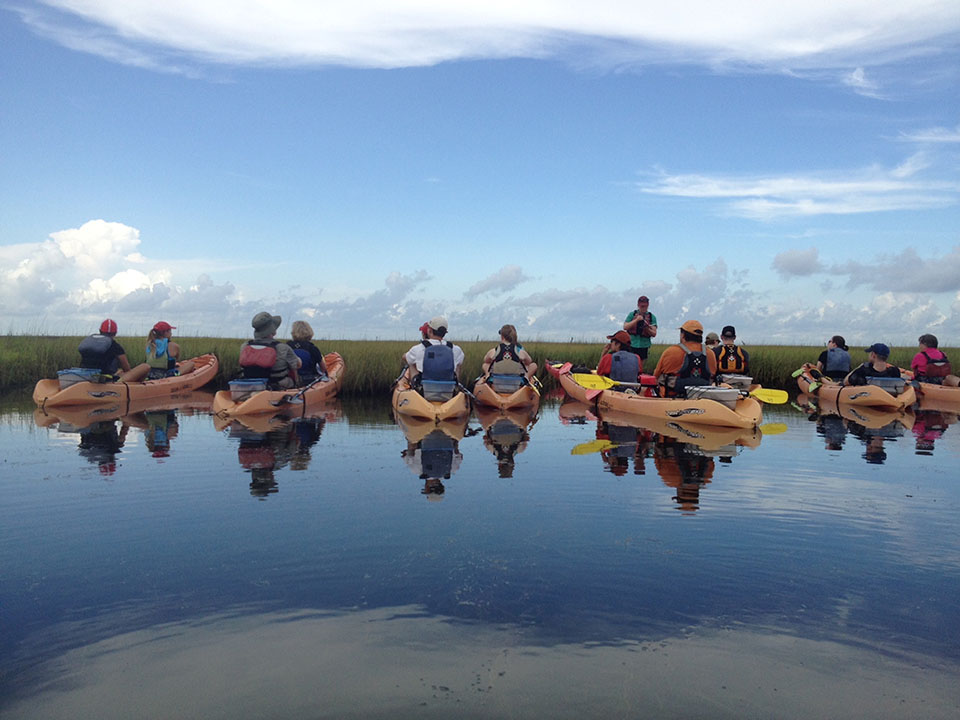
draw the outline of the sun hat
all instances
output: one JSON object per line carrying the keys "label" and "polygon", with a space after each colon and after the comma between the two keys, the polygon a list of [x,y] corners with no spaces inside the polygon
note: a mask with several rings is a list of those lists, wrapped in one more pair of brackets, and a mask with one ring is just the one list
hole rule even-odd
{"label": "sun hat", "polygon": [[695,320],[688,320],[678,328],[692,334],[701,335],[703,334],[703,326],[699,321]]}
{"label": "sun hat", "polygon": [[114,320],[110,319],[105,319],[101,324],[100,328],[100,332],[104,334],[115,334],[118,332],[118,328],[117,324]]}
{"label": "sun hat", "polygon": [[282,322],[281,316],[274,316],[267,312],[260,312],[253,317],[251,324],[255,330],[262,330],[270,328],[276,329]]}
{"label": "sun hat", "polygon": [[611,335],[607,336],[608,339],[613,340],[619,342],[623,345],[629,345],[631,340],[629,334],[623,330],[620,330]]}
{"label": "sun hat", "polygon": [[173,326],[168,323],[164,321],[159,321],[154,325],[153,330],[159,332],[166,332],[173,329],[176,329],[176,326]]}

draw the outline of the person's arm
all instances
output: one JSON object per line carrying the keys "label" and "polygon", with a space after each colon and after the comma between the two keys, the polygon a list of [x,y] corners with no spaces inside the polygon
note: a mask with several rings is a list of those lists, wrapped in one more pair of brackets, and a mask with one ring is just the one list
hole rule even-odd
{"label": "person's arm", "polygon": [[131,367],[126,355],[124,354],[119,354],[117,357],[119,367],[122,371],[126,372],[130,371]]}
{"label": "person's arm", "polygon": [[651,322],[647,323],[644,329],[644,336],[651,338],[656,337],[658,328],[657,323],[656,317],[651,314]]}
{"label": "person's arm", "polygon": [[827,351],[823,351],[819,356],[816,365],[816,369],[822,373],[825,371],[825,367],[827,355]]}
{"label": "person's arm", "polygon": [[176,361],[180,359],[180,348],[178,344],[171,341],[168,344],[168,357]]}
{"label": "person's arm", "polygon": [[598,375],[609,376],[612,366],[612,353],[605,353],[599,362],[596,371]]}
{"label": "person's arm", "polygon": [[637,326],[642,320],[642,316],[636,311],[632,311],[628,315],[623,325],[624,330],[631,334],[637,334]]}
{"label": "person's arm", "polygon": [[536,374],[538,367],[537,363],[532,358],[527,351],[521,350],[519,353],[525,367],[527,379],[532,380]]}
{"label": "person's arm", "polygon": [[488,351],[485,355],[483,359],[481,368],[482,372],[482,376],[485,378],[489,376],[489,371],[496,353],[495,354],[495,348]]}

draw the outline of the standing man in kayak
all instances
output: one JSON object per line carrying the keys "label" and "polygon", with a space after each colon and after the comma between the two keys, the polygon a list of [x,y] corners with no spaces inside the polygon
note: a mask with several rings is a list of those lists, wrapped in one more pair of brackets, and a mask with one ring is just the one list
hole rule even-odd
{"label": "standing man in kayak", "polygon": [[640,365],[642,370],[643,361],[647,358],[652,338],[657,335],[657,318],[649,310],[649,298],[645,295],[641,295],[637,301],[637,308],[628,314],[623,325],[623,330],[629,334],[630,340],[628,349],[639,357],[641,361]]}

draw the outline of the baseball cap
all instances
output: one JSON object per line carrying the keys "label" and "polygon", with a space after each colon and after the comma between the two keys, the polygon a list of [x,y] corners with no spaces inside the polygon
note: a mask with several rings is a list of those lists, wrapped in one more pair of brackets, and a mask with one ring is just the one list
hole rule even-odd
{"label": "baseball cap", "polygon": [[448,324],[447,319],[443,316],[436,316],[427,323],[430,328],[436,331],[442,329],[448,329]]}
{"label": "baseball cap", "polygon": [[728,326],[724,326],[720,334],[724,337],[736,337],[736,331],[734,326],[730,325]]}
{"label": "baseball cap", "polygon": [[681,325],[680,329],[693,334],[702,335],[703,333],[703,328],[702,324],[698,321],[694,320],[689,320]]}
{"label": "baseball cap", "polygon": [[716,332],[711,332],[706,335],[706,342],[719,342],[719,337]]}
{"label": "baseball cap", "polygon": [[176,326],[173,326],[168,323],[164,321],[160,321],[154,325],[153,330],[160,332],[165,332],[176,328]]}
{"label": "baseball cap", "polygon": [[429,322],[425,322],[420,326],[419,330],[422,334],[426,334],[429,328]]}
{"label": "baseball cap", "polygon": [[100,332],[106,334],[116,334],[118,331],[118,327],[116,322],[111,319],[105,319],[101,324],[100,328]]}
{"label": "baseball cap", "polygon": [[649,303],[649,298],[645,295],[641,295],[638,299],[638,304],[643,303]]}
{"label": "baseball cap", "polygon": [[608,339],[615,340],[619,342],[624,345],[629,345],[631,340],[630,336],[625,330],[620,330],[611,335],[607,336]]}
{"label": "baseball cap", "polygon": [[874,353],[879,356],[883,358],[889,357],[890,353],[890,348],[886,344],[880,343],[875,343],[865,350],[865,352],[870,353]]}

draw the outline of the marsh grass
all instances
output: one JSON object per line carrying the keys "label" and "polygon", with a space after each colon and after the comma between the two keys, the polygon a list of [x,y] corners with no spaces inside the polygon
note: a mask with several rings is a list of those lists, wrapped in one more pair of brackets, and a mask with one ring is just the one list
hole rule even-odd
{"label": "marsh grass", "polygon": [[[56,376],[57,370],[77,365],[79,358],[76,348],[82,338],[17,335],[0,336],[0,392],[20,391],[32,388],[39,378]],[[413,343],[407,341],[317,340],[317,344],[324,353],[336,349],[344,358],[347,370],[342,394],[349,396],[372,396],[387,393],[402,368],[402,356]],[[750,346],[751,373],[756,381],[767,387],[793,390],[796,386],[790,374],[804,362],[815,361],[823,346]],[[237,374],[241,339],[203,337],[176,337],[185,358],[207,353],[215,353],[221,363],[217,383],[222,386]],[[542,369],[547,359],[562,360],[594,367],[598,361],[603,346],[593,343],[563,343],[529,342],[525,347]],[[482,358],[495,341],[467,341],[458,343],[467,355],[461,377],[469,387],[480,373]],[[145,339],[141,337],[117,337],[133,365],[142,361]],[[907,366],[917,350],[912,347],[894,348],[890,361],[902,367]],[[654,345],[645,364],[646,371],[652,371],[666,345]],[[862,347],[852,347],[851,355],[855,363],[865,358]],[[552,379],[542,370],[539,375],[547,388],[552,387]],[[960,357],[955,349],[943,348],[952,358]]]}

